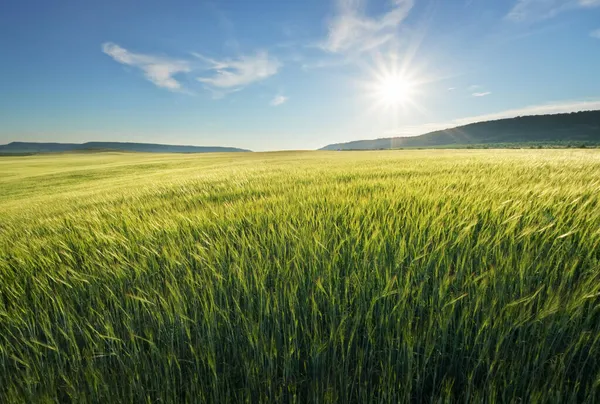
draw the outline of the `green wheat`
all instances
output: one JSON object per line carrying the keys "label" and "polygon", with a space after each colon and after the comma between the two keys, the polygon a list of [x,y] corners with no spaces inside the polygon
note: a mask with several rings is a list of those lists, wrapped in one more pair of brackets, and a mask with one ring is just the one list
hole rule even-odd
{"label": "green wheat", "polygon": [[600,152],[593,150],[431,150],[425,151],[243,153],[239,154],[167,155],[111,153],[0,158],[0,403],[56,402],[195,402],[386,403],[413,402],[600,402]]}

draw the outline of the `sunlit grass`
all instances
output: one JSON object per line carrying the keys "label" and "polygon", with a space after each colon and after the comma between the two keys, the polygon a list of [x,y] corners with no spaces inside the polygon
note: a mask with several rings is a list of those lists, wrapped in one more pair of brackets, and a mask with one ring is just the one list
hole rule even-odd
{"label": "sunlit grass", "polygon": [[0,402],[378,402],[594,402],[600,399],[600,152],[592,150],[555,150],[455,151],[259,153],[194,155],[107,154],[0,158]]}

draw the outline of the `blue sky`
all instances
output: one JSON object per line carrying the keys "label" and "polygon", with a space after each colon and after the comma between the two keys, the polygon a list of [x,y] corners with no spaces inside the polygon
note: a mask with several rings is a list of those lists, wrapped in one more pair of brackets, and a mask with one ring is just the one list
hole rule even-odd
{"label": "blue sky", "polygon": [[[174,144],[237,146],[254,150],[312,149],[336,142],[400,135],[413,135],[448,126],[501,117],[600,108],[600,0],[243,0],[49,1],[2,1],[0,10],[0,144],[15,141],[84,142],[94,140],[150,142]],[[382,71],[392,71],[394,66],[413,82],[409,103],[383,107],[370,90]]]}

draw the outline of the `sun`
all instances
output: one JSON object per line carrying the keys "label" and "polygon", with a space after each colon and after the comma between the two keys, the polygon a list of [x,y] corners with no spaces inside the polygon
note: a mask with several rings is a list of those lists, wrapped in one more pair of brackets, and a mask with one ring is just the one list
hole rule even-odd
{"label": "sun", "polygon": [[416,112],[422,113],[427,111],[421,103],[427,92],[427,86],[437,79],[428,72],[425,65],[412,63],[412,56],[401,57],[396,54],[387,55],[376,53],[371,61],[364,64],[364,78],[358,81],[367,113],[373,113],[379,117],[396,121],[393,125],[399,124],[399,120],[411,116]]}
{"label": "sun", "polygon": [[412,101],[413,92],[415,84],[411,79],[401,74],[386,74],[386,75],[379,77],[374,84],[374,95],[381,104],[388,107],[404,106],[408,102]]}

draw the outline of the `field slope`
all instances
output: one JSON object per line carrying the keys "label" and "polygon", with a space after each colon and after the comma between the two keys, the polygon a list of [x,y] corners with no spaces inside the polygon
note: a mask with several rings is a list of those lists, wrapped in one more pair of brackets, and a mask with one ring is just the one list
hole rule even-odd
{"label": "field slope", "polygon": [[429,151],[253,153],[182,155],[108,153],[0,158],[0,403],[55,402],[232,402],[342,402],[596,402],[600,401],[600,154],[596,150]]}

